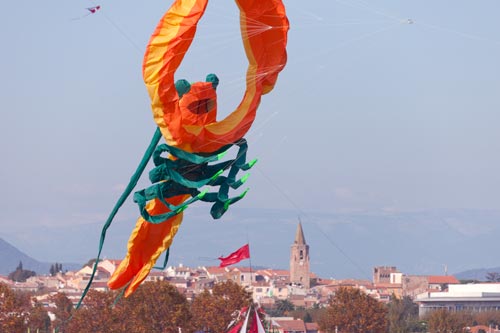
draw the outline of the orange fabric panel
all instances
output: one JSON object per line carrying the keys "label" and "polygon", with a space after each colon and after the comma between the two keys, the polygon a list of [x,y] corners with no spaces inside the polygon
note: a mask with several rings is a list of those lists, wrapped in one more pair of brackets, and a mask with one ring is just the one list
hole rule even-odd
{"label": "orange fabric panel", "polygon": [[[176,233],[182,221],[183,215],[181,213],[160,224],[153,224],[146,221],[142,218],[138,219],[135,228],[130,237],[128,244],[128,252],[125,258],[120,264],[111,277],[108,283],[109,289],[119,289],[131,282],[126,291],[125,296],[131,295],[147,276],[160,255],[170,246]],[[148,206],[148,212],[154,215],[162,214],[170,211],[160,201],[154,200]],[[175,205],[180,205],[188,196],[177,196],[168,201]]]}
{"label": "orange fabric panel", "polygon": [[178,102],[179,98],[175,89],[174,75],[190,45],[196,32],[197,23],[205,11],[208,0],[176,0],[160,21],[150,40],[146,50],[143,62],[143,76],[151,101],[154,119],[161,130],[166,142],[171,145],[180,147],[186,140],[182,138],[183,131]]}

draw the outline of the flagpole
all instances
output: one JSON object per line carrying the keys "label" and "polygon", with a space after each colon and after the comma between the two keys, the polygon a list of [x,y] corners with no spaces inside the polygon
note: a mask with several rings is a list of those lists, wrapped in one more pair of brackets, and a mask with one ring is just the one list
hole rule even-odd
{"label": "flagpole", "polygon": [[248,230],[247,228],[247,243],[249,247],[249,260],[250,278],[250,285],[252,292],[252,298],[253,296],[253,273],[251,259],[252,256],[250,254],[250,244]]}

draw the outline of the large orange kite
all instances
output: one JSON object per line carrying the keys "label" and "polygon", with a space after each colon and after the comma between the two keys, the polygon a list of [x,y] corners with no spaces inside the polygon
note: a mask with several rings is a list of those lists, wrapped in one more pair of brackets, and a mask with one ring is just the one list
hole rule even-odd
{"label": "large orange kite", "polygon": [[[240,13],[241,34],[248,62],[246,77],[246,91],[238,107],[224,119],[217,121],[216,116],[217,109],[216,90],[219,81],[216,75],[210,73],[204,82],[189,83],[185,80],[175,81],[174,76],[194,38],[198,22],[204,13],[209,0],[176,0],[160,21],[146,49],[143,65],[143,75],[151,100],[153,115],[158,129],[145,157],[147,161],[152,155],[155,167],[150,173],[151,187],[134,193],[134,200],[139,204],[141,215],[128,241],[128,253],[107,284],[112,290],[126,287],[125,296],[130,295],[146,277],[161,254],[169,248],[183,218],[183,210],[193,202],[199,200],[213,203],[210,215],[217,219],[228,209],[229,205],[241,199],[247,191],[231,199],[228,195],[229,188],[238,188],[247,178],[236,179],[237,171],[249,169],[256,161],[246,162],[247,143],[243,138],[252,125],[262,96],[273,89],[279,73],[286,65],[286,45],[289,26],[282,0],[236,0]],[[236,158],[228,161],[218,162],[232,145],[239,147]],[[217,193],[199,189],[216,186],[220,187]],[[111,221],[110,216],[101,236],[101,249],[105,232]],[[156,145],[162,136],[166,144]],[[136,182],[132,181],[128,188],[133,189]],[[162,157],[162,153],[169,153],[168,157]]]}

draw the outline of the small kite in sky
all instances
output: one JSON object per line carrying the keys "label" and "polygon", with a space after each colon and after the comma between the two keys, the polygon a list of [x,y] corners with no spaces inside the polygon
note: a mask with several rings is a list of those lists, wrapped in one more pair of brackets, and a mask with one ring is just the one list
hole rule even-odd
{"label": "small kite in sky", "polygon": [[71,20],[78,20],[86,17],[90,15],[94,14],[101,9],[101,6],[99,5],[91,7],[89,7],[85,8],[86,12],[87,13],[79,17],[74,18]]}
{"label": "small kite in sky", "polygon": [[99,5],[97,6],[85,8],[91,13],[88,15],[96,13],[99,9],[100,11],[101,6]]}

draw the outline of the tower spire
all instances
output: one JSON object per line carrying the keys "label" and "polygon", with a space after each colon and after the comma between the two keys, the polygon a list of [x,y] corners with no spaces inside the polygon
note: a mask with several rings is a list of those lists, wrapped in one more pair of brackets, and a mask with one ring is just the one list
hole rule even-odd
{"label": "tower spire", "polygon": [[302,227],[301,222],[299,219],[299,224],[298,224],[296,232],[295,239],[294,243],[300,245],[306,245],[306,243]]}

